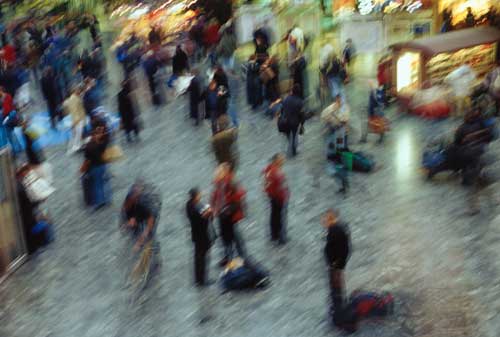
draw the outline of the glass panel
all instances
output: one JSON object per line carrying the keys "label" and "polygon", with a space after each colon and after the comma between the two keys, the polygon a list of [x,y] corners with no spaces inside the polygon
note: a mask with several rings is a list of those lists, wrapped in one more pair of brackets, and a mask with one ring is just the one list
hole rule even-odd
{"label": "glass panel", "polygon": [[12,173],[11,160],[10,154],[8,149],[4,149],[0,151],[0,276],[6,273],[10,264],[25,254],[23,239],[22,227],[17,213],[16,200],[16,187],[14,178]]}

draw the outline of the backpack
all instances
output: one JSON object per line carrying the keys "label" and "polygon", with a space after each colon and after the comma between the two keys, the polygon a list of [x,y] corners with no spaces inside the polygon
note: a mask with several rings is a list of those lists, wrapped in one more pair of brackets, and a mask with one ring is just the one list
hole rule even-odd
{"label": "backpack", "polygon": [[282,107],[281,109],[277,120],[277,124],[278,130],[280,133],[287,133],[289,130],[289,123],[287,115],[284,113]]}

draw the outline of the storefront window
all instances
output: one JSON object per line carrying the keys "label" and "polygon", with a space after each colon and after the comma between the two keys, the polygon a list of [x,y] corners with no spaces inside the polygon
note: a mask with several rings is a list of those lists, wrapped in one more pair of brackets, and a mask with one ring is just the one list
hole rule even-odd
{"label": "storefront window", "polygon": [[418,53],[410,52],[406,52],[400,56],[397,62],[397,89],[398,93],[404,91],[415,89],[417,87],[418,83],[420,68],[420,56]]}
{"label": "storefront window", "polygon": [[492,5],[494,0],[440,0],[439,5],[439,12],[442,13],[446,9],[452,12],[452,24],[457,25],[465,21],[467,14],[467,8],[470,7],[476,19],[487,13],[489,9]]}

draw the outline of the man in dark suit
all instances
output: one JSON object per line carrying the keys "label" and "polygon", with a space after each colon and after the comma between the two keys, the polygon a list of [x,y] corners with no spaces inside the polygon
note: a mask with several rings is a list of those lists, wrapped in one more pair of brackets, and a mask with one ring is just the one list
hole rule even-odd
{"label": "man in dark suit", "polygon": [[210,229],[211,210],[209,206],[203,206],[201,203],[201,192],[196,188],[194,188],[189,191],[189,199],[186,205],[186,211],[191,227],[192,242],[194,243],[194,264],[195,284],[198,286],[203,286],[207,285],[207,275],[206,266],[208,262],[208,253],[212,244],[213,236],[212,238],[213,233]]}
{"label": "man in dark suit", "polygon": [[331,310],[335,324],[341,323],[341,314],[344,306],[345,292],[344,270],[350,255],[351,246],[350,237],[348,230],[347,225],[340,222],[338,212],[332,209],[327,210],[322,219],[322,224],[328,231],[326,244],[324,250],[324,252],[328,268],[330,282]]}

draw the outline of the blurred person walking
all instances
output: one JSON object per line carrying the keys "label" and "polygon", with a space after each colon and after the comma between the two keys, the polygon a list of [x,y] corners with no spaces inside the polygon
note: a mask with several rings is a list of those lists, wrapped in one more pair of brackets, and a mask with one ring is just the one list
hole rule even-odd
{"label": "blurred person walking", "polygon": [[130,276],[130,280],[135,287],[134,291],[140,291],[145,288],[150,278],[151,272],[157,267],[161,266],[160,255],[160,245],[156,238],[156,232],[160,216],[162,205],[161,197],[154,186],[147,184],[141,180],[136,180],[127,194],[122,206],[122,212],[123,226],[131,235],[134,244],[132,250],[137,256],[137,261],[134,265]]}
{"label": "blurred person walking", "polygon": [[150,92],[151,96],[151,100],[154,106],[158,106],[161,105],[161,99],[157,82],[156,76],[160,66],[160,62],[154,52],[151,50],[146,53],[144,57],[143,66],[148,82]]}
{"label": "blurred person walking", "polygon": [[194,276],[195,284],[201,287],[209,284],[208,279],[207,265],[209,265],[209,251],[215,239],[215,234],[211,226],[212,216],[212,211],[209,205],[202,205],[202,195],[198,188],[194,188],[189,191],[189,199],[186,205],[186,213],[191,226],[191,239],[194,245]]}
{"label": "blurred person walking", "polygon": [[238,153],[237,146],[236,142],[238,138],[238,130],[234,127],[230,127],[229,120],[227,115],[221,115],[217,121],[218,127],[218,131],[212,137],[211,141],[213,150],[218,164],[228,163],[232,171],[236,170],[238,162]]}
{"label": "blurred person walking", "polygon": [[347,224],[341,222],[339,218],[339,212],[329,208],[324,214],[321,221],[323,226],[327,231],[324,253],[328,269],[330,294],[330,314],[333,318],[334,324],[338,326],[342,325],[342,312],[346,302],[345,295],[345,287],[344,270],[350,257],[351,249],[351,244],[350,235]]}
{"label": "blurred person walking", "polygon": [[131,81],[129,80],[124,80],[122,83],[122,87],[118,95],[118,109],[121,120],[121,126],[125,133],[127,141],[131,143],[132,139],[131,134],[133,133],[136,141],[139,140],[139,131],[138,115],[135,102],[132,98]]}
{"label": "blurred person walking", "polygon": [[7,92],[4,87],[0,86],[0,99],[2,110],[2,117],[5,118],[14,110],[15,110],[14,101],[12,95]]}
{"label": "blurred person walking", "polygon": [[465,62],[465,63],[447,75],[444,80],[447,85],[452,89],[454,101],[454,112],[456,116],[464,116],[466,112],[470,107],[471,102],[469,98],[472,92],[472,87],[476,79],[476,75],[472,68],[470,67],[469,62]]}
{"label": "blurred person walking", "polygon": [[233,248],[235,247],[239,257],[245,258],[246,253],[243,245],[243,241],[236,227],[240,221],[244,218],[245,200],[245,191],[238,183],[234,181],[234,175],[230,168],[229,164],[225,163],[218,166],[215,172],[214,183],[214,189],[211,198],[211,203],[214,216],[219,218],[220,232],[224,247],[224,256],[218,265],[225,266],[233,257]]}
{"label": "blurred person walking", "polygon": [[187,90],[189,93],[190,118],[194,120],[195,126],[198,126],[200,121],[200,116],[199,112],[200,102],[202,96],[201,81],[198,69],[193,69],[192,73],[194,77],[193,77]]}
{"label": "blurred person walking", "polygon": [[177,45],[175,55],[173,56],[172,63],[172,73],[177,77],[182,75],[185,71],[189,70],[189,62],[188,57],[184,50],[183,50],[181,45]]}
{"label": "blurred person walking", "polygon": [[237,43],[235,33],[233,27],[231,23],[224,25],[221,29],[221,38],[216,49],[217,56],[220,60],[221,65],[226,72],[234,72],[234,53],[237,48]]}
{"label": "blurred person walking", "polygon": [[306,60],[304,56],[305,40],[304,35],[302,29],[295,27],[290,32],[288,35],[288,65],[290,72],[291,78],[294,85],[298,83],[300,91],[298,93],[300,98],[304,99],[305,97],[306,84],[305,75],[307,64]]}
{"label": "blurred person walking", "polygon": [[339,179],[342,185],[341,189],[337,192],[342,193],[346,193],[349,187],[348,176],[348,171],[344,164],[342,157],[342,153],[348,151],[347,138],[347,128],[350,116],[350,109],[346,102],[343,102],[340,95],[334,98],[334,102],[322,111],[321,115],[321,119],[326,128],[326,158],[335,165],[335,177]]}
{"label": "blurred person walking", "polygon": [[103,159],[103,155],[108,145],[107,137],[103,126],[98,126],[92,131],[90,141],[86,144],[84,152],[84,161],[80,169],[82,176],[82,183],[84,191],[84,198],[88,206],[92,206],[96,210],[111,203],[111,190],[109,180],[109,176],[107,170],[107,166]]}
{"label": "blurred person walking", "polygon": [[496,106],[496,115],[500,117],[500,58],[497,62],[496,66],[493,70],[488,73],[483,82],[482,85],[483,90],[487,91],[491,97],[495,100]]}
{"label": "blurred person walking", "polygon": [[264,180],[264,190],[268,197],[269,198],[271,211],[270,216],[270,234],[272,242],[277,242],[281,245],[286,243],[286,210],[289,197],[289,192],[285,176],[282,168],[286,158],[281,154],[277,154],[272,157],[270,164],[263,170]]}
{"label": "blurred person walking", "polygon": [[80,150],[82,147],[82,142],[83,130],[85,126],[86,115],[85,110],[81,96],[82,89],[79,87],[74,87],[70,96],[64,101],[62,106],[65,114],[71,116],[71,127],[72,135],[68,145],[67,153],[70,154]]}
{"label": "blurred person walking", "polygon": [[302,91],[299,84],[295,84],[290,94],[283,100],[282,109],[279,117],[278,118],[278,124],[283,123],[284,125],[283,131],[284,130],[288,139],[288,154],[293,157],[297,155],[298,137],[299,133],[303,133],[304,123],[305,123],[304,102],[300,95]]}
{"label": "blurred person walking", "polygon": [[56,129],[58,121],[62,118],[59,111],[60,97],[60,93],[57,79],[51,67],[47,67],[44,71],[41,80],[41,87],[42,93],[46,102],[51,122],[52,129]]}
{"label": "blurred person walking", "polygon": [[352,39],[351,40],[350,38],[346,40],[344,48],[342,52],[342,62],[346,69],[349,69],[354,58],[356,53],[354,45]]}

